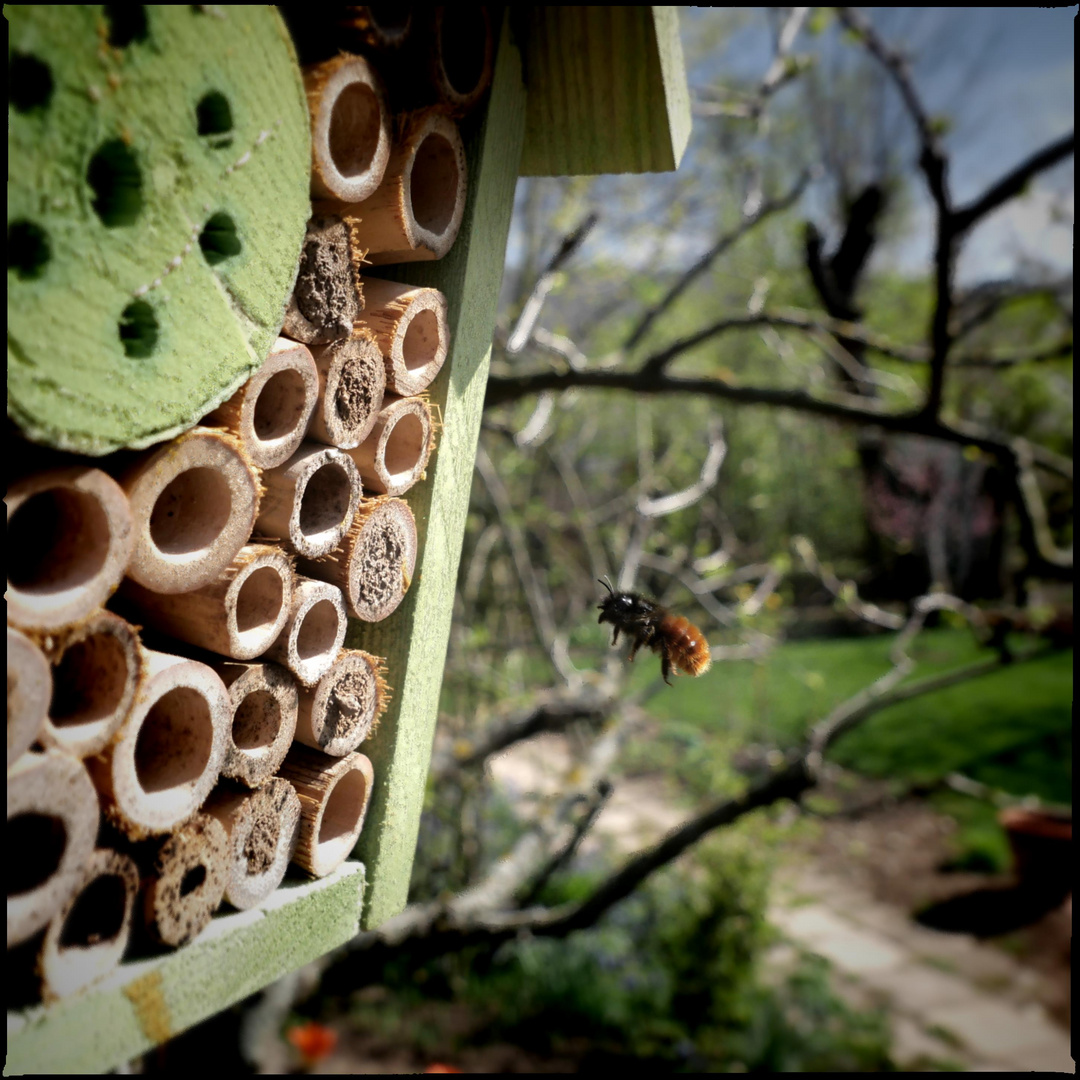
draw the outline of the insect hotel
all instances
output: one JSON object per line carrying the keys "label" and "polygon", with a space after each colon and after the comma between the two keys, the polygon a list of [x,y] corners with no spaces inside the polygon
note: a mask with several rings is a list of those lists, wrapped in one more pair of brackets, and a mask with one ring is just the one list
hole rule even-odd
{"label": "insect hotel", "polygon": [[401,911],[416,847],[516,177],[675,169],[689,137],[689,108],[674,8],[67,7],[9,6],[7,601],[8,637],[8,1074],[111,1070]]}

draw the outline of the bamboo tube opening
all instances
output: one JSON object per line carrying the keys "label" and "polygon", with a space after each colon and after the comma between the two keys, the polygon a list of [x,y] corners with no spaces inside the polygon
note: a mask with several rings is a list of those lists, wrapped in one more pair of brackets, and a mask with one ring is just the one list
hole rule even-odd
{"label": "bamboo tube opening", "polygon": [[73,894],[80,881],[81,870],[93,849],[100,819],[98,797],[85,767],[79,760],[61,751],[50,749],[42,753],[31,751],[22,755],[8,772],[5,846],[11,858],[7,880],[7,947],[23,942],[47,925]]}
{"label": "bamboo tube opening", "polygon": [[415,569],[417,542],[415,520],[407,504],[398,499],[390,499],[376,507],[361,524],[350,562],[349,595],[353,610],[357,617],[366,621],[378,621],[392,613],[400,603],[411,582]]}
{"label": "bamboo tube opening", "polygon": [[314,686],[335,661],[343,643],[346,630],[346,610],[341,590],[325,582],[298,577],[288,623],[275,643],[268,651],[268,656],[284,664],[306,686]]}
{"label": "bamboo tube opening", "polygon": [[374,334],[385,360],[387,390],[404,397],[413,396],[427,389],[442,367],[447,357],[449,340],[446,302],[442,293],[435,289],[411,286],[372,278],[363,278],[363,285],[368,302],[361,320]]}
{"label": "bamboo tube opening", "polygon": [[86,757],[100,752],[116,732],[131,709],[142,674],[142,661],[137,633],[127,622],[110,612],[101,611],[84,623],[67,639],[54,663],[52,697],[42,736],[43,743],[64,749],[78,757]]}
{"label": "bamboo tube opening", "polygon": [[296,736],[297,740],[330,756],[340,757],[352,752],[372,734],[389,701],[389,691],[383,678],[383,661],[360,650],[346,650],[319,682],[314,691],[304,690],[300,692]]}
{"label": "bamboo tube opening", "polygon": [[206,812],[221,822],[229,836],[229,865],[225,897],[237,910],[247,910],[264,900],[280,884],[296,846],[301,810],[299,797],[290,783],[281,777],[272,777],[266,785],[251,793],[241,792],[223,784],[212,794],[206,805]]}
{"label": "bamboo tube opening", "polygon": [[134,534],[131,510],[121,488],[101,470],[77,467],[50,471],[12,484],[7,493],[7,611],[10,622],[29,629],[52,630],[78,621],[105,602],[125,572],[132,553]]}
{"label": "bamboo tube opening", "polygon": [[373,431],[361,446],[348,452],[357,467],[364,488],[369,491],[396,496],[404,493],[422,478],[434,445],[430,408],[424,399],[387,396]]}
{"label": "bamboo tube opening", "polygon": [[300,555],[314,558],[333,550],[347,530],[356,511],[361,495],[361,482],[353,461],[338,449],[305,442],[285,464],[262,475],[267,491],[257,522],[258,529],[263,535],[279,537]]}
{"label": "bamboo tube opening", "polygon": [[253,464],[262,469],[276,467],[289,458],[302,441],[315,406],[319,383],[314,361],[305,346],[284,338],[278,338],[264,363],[231,398],[208,415],[206,423],[219,424],[238,437]]}
{"label": "bamboo tube opening", "polygon": [[361,331],[346,340],[312,348],[320,382],[320,396],[308,430],[309,438],[341,448],[352,448],[360,444],[374,426],[385,393],[387,378],[381,350],[369,332]]}
{"label": "bamboo tube opening", "polygon": [[124,479],[136,523],[137,538],[128,576],[146,588],[164,595],[194,590],[214,580],[226,568],[250,536],[261,497],[257,473],[237,439],[217,429],[195,428],[146,457]]}
{"label": "bamboo tube opening", "polygon": [[426,135],[417,148],[408,176],[408,190],[412,213],[417,225],[437,243],[446,235],[457,208],[457,197],[462,180],[456,145],[443,133],[437,130]]}
{"label": "bamboo tube opening", "polygon": [[133,911],[139,884],[138,870],[131,859],[115,851],[100,849],[93,852],[86,866],[79,890],[50,925],[44,938],[40,959],[42,994],[47,999],[57,999],[70,995],[99,980],[116,968],[121,960],[130,938]]}
{"label": "bamboo tube opening", "polygon": [[350,854],[362,829],[372,792],[373,772],[370,760],[362,753],[353,753],[341,758],[333,758],[295,743],[282,767],[281,775],[295,787],[301,803],[301,820],[294,862],[314,877],[322,877],[336,869]]}
{"label": "bamboo tube opening", "polygon": [[312,194],[319,197],[335,198],[344,202],[361,202],[374,191],[382,180],[390,153],[390,127],[385,92],[379,75],[363,57],[341,55],[305,69],[304,78],[312,121]]}
{"label": "bamboo tube opening", "polygon": [[358,281],[350,228],[338,217],[331,213],[317,215],[309,221],[301,253],[295,286],[284,317],[282,334],[304,344],[326,343],[350,337],[356,319],[364,307],[363,294]]}
{"label": "bamboo tube opening", "polygon": [[39,648],[20,632],[9,626],[7,630],[7,768],[11,768],[17,759],[38,740],[45,724],[52,690],[52,675],[50,665]]}
{"label": "bamboo tube opening", "polygon": [[122,587],[122,596],[132,615],[148,626],[182,641],[236,659],[250,659],[263,653],[277,637],[286,621],[291,597],[293,572],[289,558],[279,547],[263,544],[246,544],[218,577],[197,589],[177,594],[159,594],[128,580]]}
{"label": "bamboo tube opening", "polygon": [[220,775],[236,780],[250,788],[257,788],[268,780],[277,770],[293,740],[297,718],[297,689],[295,681],[288,671],[276,664],[268,662],[243,666],[220,664],[216,668],[228,687],[233,716],[224,764]]}
{"label": "bamboo tube opening", "polygon": [[203,802],[219,776],[224,760],[232,710],[228,691],[220,677],[206,664],[144,649],[148,675],[142,691],[114,743],[88,763],[111,819],[132,840],[166,832],[188,819]]}
{"label": "bamboo tube opening", "polygon": [[221,823],[209,814],[199,813],[175,830],[162,844],[155,857],[144,896],[144,918],[147,931],[156,942],[175,947],[188,943],[206,926],[223,899],[229,871],[229,838]]}
{"label": "bamboo tube opening", "polygon": [[366,21],[364,27],[368,36],[368,43],[374,47],[389,48],[400,47],[405,40],[412,26],[412,5],[380,5],[357,9],[366,13]]}
{"label": "bamboo tube opening", "polygon": [[449,95],[443,91],[448,101],[459,109],[467,109],[478,100],[489,84],[492,76],[493,38],[489,15],[483,7],[462,4],[462,6],[436,8],[436,37],[438,61]]}

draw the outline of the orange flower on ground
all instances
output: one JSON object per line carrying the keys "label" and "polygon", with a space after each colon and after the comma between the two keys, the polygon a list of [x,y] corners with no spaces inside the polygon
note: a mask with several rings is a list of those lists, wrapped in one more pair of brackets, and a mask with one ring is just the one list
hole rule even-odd
{"label": "orange flower on ground", "polygon": [[286,1039],[301,1055],[306,1063],[315,1063],[325,1058],[335,1049],[338,1037],[335,1031],[314,1021],[290,1027],[286,1033]]}

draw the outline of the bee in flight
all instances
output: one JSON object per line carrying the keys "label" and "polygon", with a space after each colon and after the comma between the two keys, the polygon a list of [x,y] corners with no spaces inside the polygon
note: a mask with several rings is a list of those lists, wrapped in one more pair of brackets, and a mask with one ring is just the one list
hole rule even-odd
{"label": "bee in flight", "polygon": [[610,622],[614,629],[612,645],[617,643],[620,631],[633,638],[633,643],[629,656],[631,663],[640,647],[647,646],[660,655],[663,679],[670,685],[669,674],[673,668],[695,677],[709,670],[711,663],[710,650],[704,634],[683,616],[673,615],[656,602],[639,594],[630,592],[616,592],[607,581],[600,581],[611,594],[600,603],[599,623]]}

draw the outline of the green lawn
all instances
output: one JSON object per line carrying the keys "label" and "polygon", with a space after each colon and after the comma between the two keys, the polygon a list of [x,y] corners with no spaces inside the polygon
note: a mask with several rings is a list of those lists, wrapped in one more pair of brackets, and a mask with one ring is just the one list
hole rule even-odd
{"label": "green lawn", "polygon": [[[1035,794],[1049,801],[1071,803],[1071,740],[1072,652],[1060,651],[879,712],[836,744],[831,756],[841,765],[863,773],[927,783],[955,770],[1018,795]],[[890,669],[888,654],[894,635],[867,638],[798,642],[782,645],[763,660],[715,664],[706,676],[693,680],[684,678],[649,702],[650,712],[666,721],[664,742],[677,742],[685,755],[695,756],[709,745],[731,747],[753,741],[784,746],[795,744],[813,721]],[[992,655],[979,649],[967,631],[938,628],[921,634],[912,653],[917,662],[912,681]],[[643,682],[654,676],[651,666],[634,674]]]}

